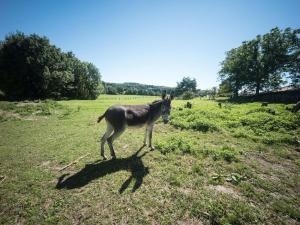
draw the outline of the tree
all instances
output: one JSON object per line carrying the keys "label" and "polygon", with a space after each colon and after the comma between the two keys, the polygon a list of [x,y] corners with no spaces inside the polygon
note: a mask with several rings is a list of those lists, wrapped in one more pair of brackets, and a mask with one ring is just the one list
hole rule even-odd
{"label": "tree", "polygon": [[260,90],[267,90],[279,87],[283,82],[283,74],[288,73],[292,79],[293,83],[297,83],[299,79],[299,36],[298,38],[299,30],[292,30],[288,28],[282,31],[278,28],[274,28],[268,33],[262,36],[258,35],[255,39],[249,41],[243,42],[240,47],[233,49],[226,53],[226,58],[221,64],[222,67],[219,73],[221,80],[229,82],[235,97],[237,96],[239,91],[244,88],[250,90],[250,91],[255,90],[255,94],[259,94]]}
{"label": "tree", "polygon": [[230,82],[227,80],[223,80],[220,84],[219,86],[218,93],[219,96],[227,96],[231,94],[232,90],[232,88]]}
{"label": "tree", "polygon": [[175,90],[175,95],[181,95],[185,92],[190,92],[195,93],[196,91],[197,83],[195,78],[191,79],[193,78],[187,77],[185,77],[181,80],[183,81],[177,82],[177,86]]}
{"label": "tree", "polygon": [[0,45],[0,90],[4,92],[7,98],[12,99],[57,98],[66,97],[71,98],[95,99],[100,93],[98,88],[101,76],[97,68],[90,63],[84,63],[77,59],[72,52],[65,53],[55,46],[50,44],[49,40],[45,37],[41,37],[35,34],[28,35],[19,32],[7,35],[5,39]]}
{"label": "tree", "polygon": [[239,90],[246,84],[247,78],[246,67],[247,69],[247,56],[244,49],[247,46],[243,45],[241,47],[233,49],[226,53],[226,57],[225,59],[221,64],[222,67],[220,71],[219,70],[219,75],[222,81],[226,81],[230,84],[229,86],[232,92],[234,97],[237,97],[238,95]]}
{"label": "tree", "polygon": [[298,29],[291,32],[287,32],[290,37],[289,36],[290,43],[288,49],[288,55],[289,59],[287,64],[284,69],[284,73],[285,71],[288,75],[288,77],[291,81],[292,85],[296,86],[300,86],[300,41],[299,37],[300,33],[300,29]]}

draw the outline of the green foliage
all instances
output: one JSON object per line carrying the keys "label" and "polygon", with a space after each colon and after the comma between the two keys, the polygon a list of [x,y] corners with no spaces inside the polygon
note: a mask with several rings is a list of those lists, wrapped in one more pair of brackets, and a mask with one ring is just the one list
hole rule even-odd
{"label": "green foliage", "polygon": [[226,181],[230,182],[236,185],[240,183],[242,182],[240,181],[246,180],[246,177],[238,173],[231,173],[226,179]]}
{"label": "green foliage", "polygon": [[233,49],[226,53],[226,58],[222,63],[222,67],[219,74],[222,81],[220,89],[229,89],[236,97],[241,89],[252,91],[254,90],[257,95],[260,90],[269,90],[279,87],[283,82],[283,77],[287,71],[288,72],[293,84],[297,85],[299,81],[300,68],[299,53],[300,44],[299,37],[300,30],[293,30],[289,28],[282,30],[276,27],[266,34],[262,36],[258,35],[255,39],[243,42],[241,46]]}
{"label": "green foliage", "polygon": [[225,97],[230,97],[231,95],[232,88],[231,86],[231,82],[230,84],[229,80],[225,80],[221,81],[221,82],[219,86],[218,92],[218,96]]}
{"label": "green foliage", "polygon": [[197,144],[197,140],[183,133],[182,134],[172,135],[164,139],[160,139],[156,144],[157,149],[163,154],[173,153],[176,154],[188,154],[196,156],[210,156],[213,160],[217,161],[218,160],[222,160],[226,161],[230,163],[239,161],[240,152],[233,148],[225,145],[220,148],[202,148]]}
{"label": "green foliage", "polygon": [[113,83],[105,82],[104,85],[106,94],[117,95],[136,95],[155,96],[160,96],[163,90],[168,92],[166,93],[170,93],[174,91],[174,88],[173,88],[162,86],[148,85],[136,83]]}
{"label": "green foliage", "polygon": [[193,92],[189,91],[185,91],[180,97],[181,98],[184,100],[188,100],[194,98],[195,94]]}
{"label": "green foliage", "polygon": [[263,108],[258,108],[249,110],[246,114],[249,114],[259,112],[264,112],[274,115],[276,114],[276,111],[274,109],[265,107],[261,107]]}
{"label": "green foliage", "polygon": [[197,150],[196,148],[195,141],[186,136],[182,135],[176,135],[168,138],[157,143],[156,147],[157,147],[159,151],[163,154],[171,153],[184,154],[196,154]]}
{"label": "green foliage", "polygon": [[211,155],[214,160],[218,160],[222,159],[228,162],[238,161],[238,158],[239,152],[233,148],[228,146],[223,146],[222,148],[218,148],[213,150],[207,153],[210,155]]}
{"label": "green foliage", "polygon": [[50,44],[49,40],[45,37],[41,37],[35,34],[28,35],[18,32],[17,33],[8,35],[1,44],[0,53],[0,89],[5,95],[4,97],[11,100],[49,98],[59,99],[64,98],[95,99],[99,95],[99,91],[100,74],[97,68],[93,64],[81,61],[75,57],[73,53],[69,52],[65,53],[55,46]]}
{"label": "green foliage", "polygon": [[185,92],[190,93],[195,93],[196,91],[197,83],[195,78],[191,79],[193,78],[188,77],[184,77],[181,81],[177,83],[177,86],[175,90],[175,95],[178,96],[183,95]]}
{"label": "green foliage", "polygon": [[257,141],[259,141],[270,144],[281,143],[288,143],[292,144],[296,142],[297,131],[300,126],[300,119],[299,115],[286,111],[284,107],[273,105],[269,105],[269,107],[261,107],[259,103],[244,104],[243,107],[236,105],[224,103],[222,108],[217,107],[217,105],[205,106],[207,105],[199,105],[197,100],[193,100],[193,109],[185,109],[179,110],[175,108],[172,112],[170,124],[179,129],[183,129],[199,131],[204,133],[211,132],[219,132],[228,133],[234,137],[239,138],[248,138]]}
{"label": "green foliage", "polygon": [[171,121],[170,123],[177,128],[186,129],[192,129],[198,131],[206,132],[213,131],[218,131],[219,127],[214,124],[209,118],[210,117],[205,117],[202,115],[207,113],[203,111],[202,112],[196,109],[185,109],[181,111],[174,111],[172,114]]}

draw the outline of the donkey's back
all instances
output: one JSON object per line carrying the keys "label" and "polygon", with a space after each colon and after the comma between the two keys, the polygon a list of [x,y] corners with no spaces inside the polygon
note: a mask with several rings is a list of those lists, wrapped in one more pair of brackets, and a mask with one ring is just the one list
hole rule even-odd
{"label": "donkey's back", "polygon": [[116,105],[108,108],[104,114],[100,117],[98,119],[98,123],[103,118],[115,128],[120,128],[124,126],[138,126],[146,124],[151,121],[148,120],[151,118],[150,113],[150,106],[148,105]]}

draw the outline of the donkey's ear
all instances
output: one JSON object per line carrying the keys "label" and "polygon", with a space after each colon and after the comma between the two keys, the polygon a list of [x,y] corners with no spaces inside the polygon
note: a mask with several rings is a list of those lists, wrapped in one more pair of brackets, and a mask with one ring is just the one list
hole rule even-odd
{"label": "donkey's ear", "polygon": [[170,100],[173,100],[174,98],[174,94],[172,92],[170,95]]}
{"label": "donkey's ear", "polygon": [[166,95],[166,91],[163,91],[162,94],[162,99],[165,99]]}

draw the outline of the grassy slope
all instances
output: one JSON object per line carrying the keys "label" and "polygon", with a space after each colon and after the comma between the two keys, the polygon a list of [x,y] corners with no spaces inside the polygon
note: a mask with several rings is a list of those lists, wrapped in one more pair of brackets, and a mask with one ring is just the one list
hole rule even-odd
{"label": "grassy slope", "polygon": [[[96,119],[108,106],[119,103],[134,104],[149,102],[156,98],[150,97],[124,96],[101,96],[97,101],[61,101],[58,106],[55,102],[44,103],[37,109],[32,106],[26,106],[1,102],[0,133],[0,175],[5,176],[0,185],[0,223],[7,224],[23,223],[28,224],[74,224],[78,223],[93,224],[97,223],[106,224],[118,223],[129,224],[173,224],[178,221],[184,223],[259,224],[263,223],[274,224],[296,224],[300,219],[300,182],[299,173],[300,165],[297,139],[300,135],[299,128],[288,128],[288,134],[285,126],[275,130],[267,127],[258,131],[247,126],[247,121],[262,116],[250,113],[244,122],[240,117],[250,111],[260,108],[260,104],[256,103],[236,105],[226,105],[219,109],[217,103],[205,100],[193,100],[196,109],[192,112],[202,116],[188,120],[184,110],[178,110],[185,102],[174,100],[173,125],[156,124],[153,139],[159,150],[150,153],[146,147],[134,156],[143,142],[144,129],[128,129],[115,143],[116,152],[118,159],[114,162],[110,161],[102,162],[100,158],[98,141],[105,128],[105,123],[96,124]],[[285,113],[289,116],[288,120],[297,119],[281,105],[268,105],[279,114],[269,116],[283,120]],[[60,173],[59,169],[88,152],[92,154]],[[56,189],[60,177],[65,181]],[[198,120],[196,126],[190,123]],[[223,122],[228,120],[233,126]],[[236,126],[242,122],[245,126]]]}

